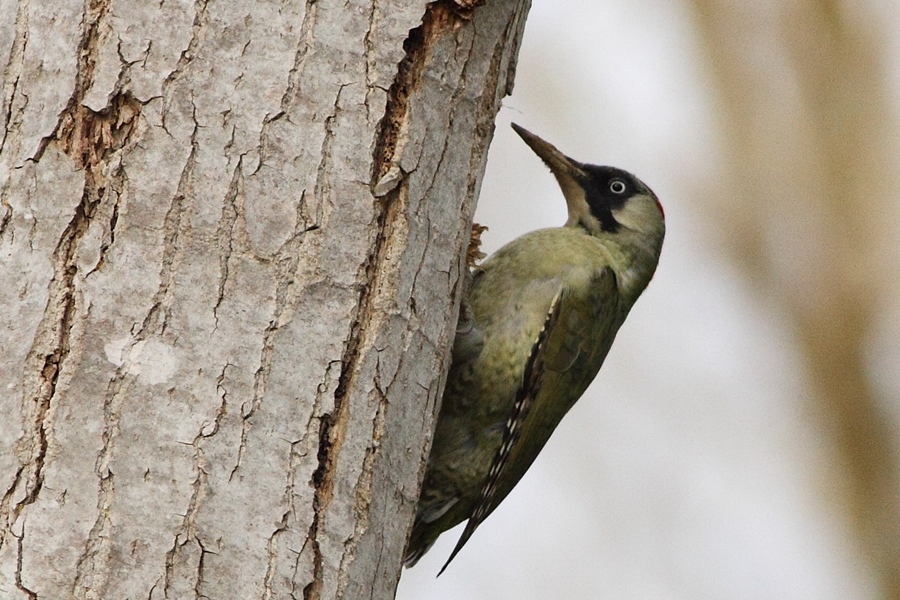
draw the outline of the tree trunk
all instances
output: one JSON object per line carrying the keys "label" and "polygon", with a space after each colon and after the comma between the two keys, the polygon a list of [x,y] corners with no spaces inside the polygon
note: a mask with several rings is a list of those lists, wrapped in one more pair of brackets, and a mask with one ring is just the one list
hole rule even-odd
{"label": "tree trunk", "polygon": [[0,138],[0,451],[0,595],[4,598],[391,598],[395,589],[455,327],[463,255],[496,113],[510,85],[529,0],[410,2],[406,0],[295,3],[109,0],[0,1],[0,62],[4,67]]}

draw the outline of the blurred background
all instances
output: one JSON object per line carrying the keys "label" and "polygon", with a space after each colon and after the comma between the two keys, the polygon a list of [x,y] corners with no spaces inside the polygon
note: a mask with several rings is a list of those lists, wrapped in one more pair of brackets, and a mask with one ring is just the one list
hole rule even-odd
{"label": "blurred background", "polygon": [[402,600],[497,599],[900,599],[900,219],[900,4],[894,0],[821,1],[773,0],[534,0],[521,52],[515,91],[500,114],[475,221],[490,227],[483,240],[488,253],[528,230],[564,223],[566,206],[551,174],[507,126],[515,120],[580,161],[619,166],[635,173],[656,191],[666,209],[668,233],[656,277],[630,315],[595,383],[559,427],[532,469],[438,580],[434,578],[459,536],[460,528],[446,534],[414,569],[404,571],[397,597]]}

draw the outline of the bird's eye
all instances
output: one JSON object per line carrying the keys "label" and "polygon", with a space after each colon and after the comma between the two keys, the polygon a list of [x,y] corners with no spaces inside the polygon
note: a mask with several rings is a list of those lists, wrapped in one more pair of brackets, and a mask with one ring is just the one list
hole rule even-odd
{"label": "bird's eye", "polygon": [[615,194],[623,194],[626,190],[626,186],[625,182],[620,179],[612,179],[609,184],[609,189]]}

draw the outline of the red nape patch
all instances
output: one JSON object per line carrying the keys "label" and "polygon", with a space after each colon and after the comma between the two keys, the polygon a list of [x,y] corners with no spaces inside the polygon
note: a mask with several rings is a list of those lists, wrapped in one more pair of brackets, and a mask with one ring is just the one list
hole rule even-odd
{"label": "red nape patch", "polygon": [[665,213],[662,205],[654,193],[653,197],[662,216],[665,221]]}

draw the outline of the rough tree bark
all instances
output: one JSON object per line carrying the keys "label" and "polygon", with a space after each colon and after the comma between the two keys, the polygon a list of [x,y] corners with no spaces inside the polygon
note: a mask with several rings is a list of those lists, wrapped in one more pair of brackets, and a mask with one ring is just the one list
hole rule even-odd
{"label": "rough tree bark", "polygon": [[392,598],[455,326],[461,263],[496,111],[509,88],[529,0],[452,1],[364,0],[306,2],[87,0],[0,0],[0,63],[3,69],[0,152],[0,498],[0,596],[7,598]]}

